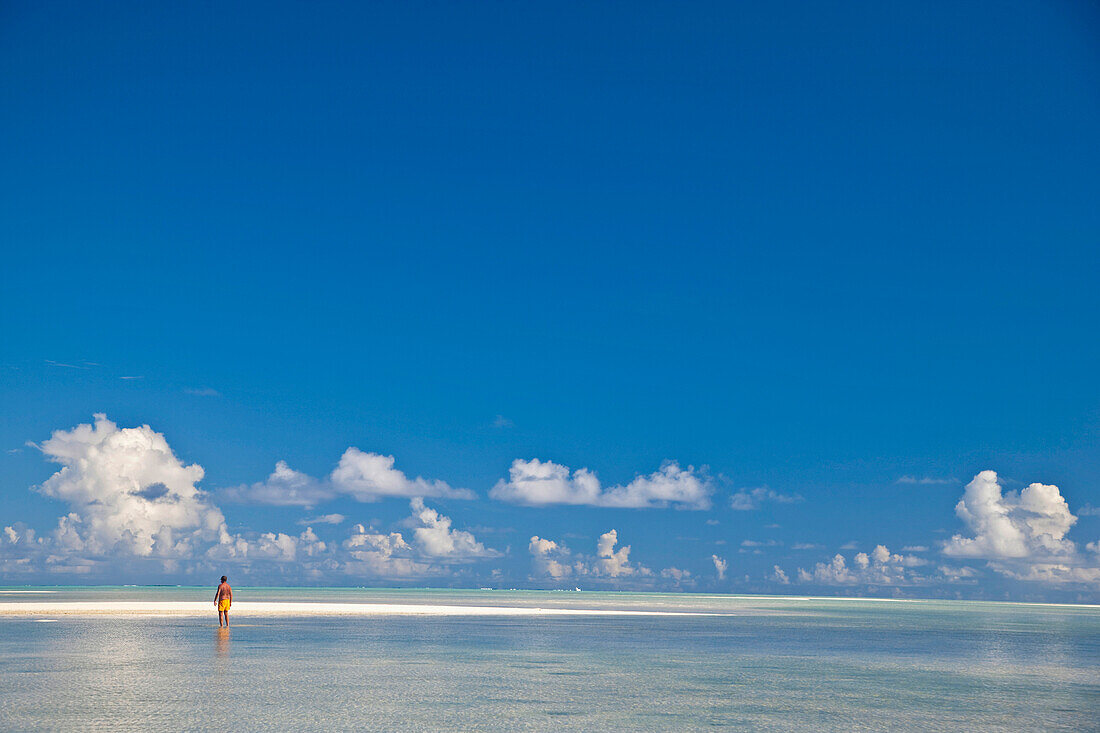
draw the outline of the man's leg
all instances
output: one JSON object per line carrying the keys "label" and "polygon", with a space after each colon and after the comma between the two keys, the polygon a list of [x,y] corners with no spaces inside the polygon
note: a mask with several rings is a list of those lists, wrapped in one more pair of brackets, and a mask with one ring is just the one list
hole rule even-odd
{"label": "man's leg", "polygon": [[224,612],[225,622],[225,626],[229,628],[228,614],[228,610],[227,610],[225,611]]}

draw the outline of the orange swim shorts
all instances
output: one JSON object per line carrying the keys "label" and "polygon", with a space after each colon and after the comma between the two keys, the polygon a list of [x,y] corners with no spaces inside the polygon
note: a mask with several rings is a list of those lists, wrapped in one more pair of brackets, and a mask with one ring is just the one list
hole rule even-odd
{"label": "orange swim shorts", "polygon": [[231,600],[227,598],[222,598],[219,602],[218,608],[219,612],[226,611],[230,610]]}

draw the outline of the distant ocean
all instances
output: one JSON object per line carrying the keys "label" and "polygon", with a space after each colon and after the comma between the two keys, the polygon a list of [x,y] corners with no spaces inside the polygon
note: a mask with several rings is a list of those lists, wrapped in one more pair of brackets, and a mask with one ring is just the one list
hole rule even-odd
{"label": "distant ocean", "polygon": [[[209,618],[178,616],[0,615],[0,729],[7,731],[351,730],[558,731],[755,730],[911,730],[915,731],[1100,730],[1100,608],[955,601],[889,601],[706,595],[578,592],[235,588],[236,601],[291,601],[500,606],[709,612],[709,616],[393,616],[265,617],[231,612],[232,630],[219,630],[212,603]],[[214,588],[0,588],[1,602],[131,601],[212,601]]]}

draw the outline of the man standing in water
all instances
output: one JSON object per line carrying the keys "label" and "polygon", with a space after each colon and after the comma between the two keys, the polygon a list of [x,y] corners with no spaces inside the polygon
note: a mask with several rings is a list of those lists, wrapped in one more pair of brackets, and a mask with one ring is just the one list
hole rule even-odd
{"label": "man standing in water", "polygon": [[229,626],[228,615],[232,599],[232,590],[227,581],[227,576],[221,576],[221,582],[217,589],[214,601],[219,613],[219,627],[222,627],[223,616],[225,628]]}

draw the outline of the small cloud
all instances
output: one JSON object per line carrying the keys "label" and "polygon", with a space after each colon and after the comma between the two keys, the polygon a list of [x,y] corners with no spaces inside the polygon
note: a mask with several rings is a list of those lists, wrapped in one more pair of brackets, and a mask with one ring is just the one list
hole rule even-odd
{"label": "small cloud", "polygon": [[704,524],[711,526],[715,526],[720,524],[719,520],[713,519],[707,519]]}
{"label": "small cloud", "polygon": [[676,584],[680,584],[682,582],[691,582],[691,572],[687,570],[674,567],[669,567],[661,570],[660,577],[671,580]]}
{"label": "small cloud", "polygon": [[46,359],[45,363],[52,366],[63,368],[85,370],[90,368],[93,364],[86,362],[82,365],[71,364],[60,362],[54,360]]}
{"label": "small cloud", "polygon": [[747,539],[741,542],[741,547],[768,547],[781,545],[782,543],[776,540],[769,540],[761,542]]}
{"label": "small cloud", "polygon": [[844,550],[854,550],[858,548],[858,543],[854,541],[849,541],[838,548]]}
{"label": "small cloud", "polygon": [[304,518],[297,521],[298,525],[306,526],[314,524],[326,524],[337,525],[345,522],[345,516],[338,513],[332,513],[317,516]]}
{"label": "small cloud", "polygon": [[911,546],[906,546],[902,548],[902,551],[907,552],[927,552],[929,548],[927,546],[917,545],[913,545]]}
{"label": "small cloud", "polygon": [[16,454],[21,452],[23,450],[20,448],[11,448],[13,449],[8,449],[5,451],[9,454]]}
{"label": "small cloud", "polygon": [[976,578],[981,574],[972,568],[968,567],[962,567],[940,566],[938,570],[941,577],[946,581],[950,583],[974,583]]}
{"label": "small cloud", "polygon": [[740,490],[731,497],[730,505],[732,509],[739,511],[749,511],[759,509],[764,502],[771,502],[784,504],[797,503],[803,501],[803,496],[796,494],[784,494],[766,487]]}
{"label": "small cloud", "polygon": [[495,416],[492,424],[494,428],[503,429],[514,427],[514,423],[511,419],[499,414]]}
{"label": "small cloud", "polygon": [[185,393],[193,396],[210,397],[220,397],[221,393],[214,389],[207,387],[202,388],[190,388],[184,389]]}
{"label": "small cloud", "polygon": [[728,563],[726,559],[715,554],[712,554],[711,558],[718,576],[719,581],[725,579],[726,574],[728,567]]}
{"label": "small cloud", "polygon": [[773,524],[768,524],[764,526],[764,528],[769,529],[777,529],[781,528],[781,525],[776,523],[771,523]]}
{"label": "small cloud", "polygon": [[942,478],[932,477],[917,477],[910,475],[904,475],[897,479],[896,484],[919,485],[939,485],[954,484],[958,483],[958,479],[951,477]]}
{"label": "small cloud", "polygon": [[777,565],[773,565],[773,573],[769,576],[769,580],[785,585],[790,584],[789,576]]}
{"label": "small cloud", "polygon": [[1079,516],[1100,516],[1100,507],[1095,507],[1090,504],[1086,504],[1079,508],[1078,513]]}
{"label": "small cloud", "polygon": [[308,475],[290,468],[286,462],[279,460],[273,471],[265,481],[254,483],[250,486],[246,485],[224,489],[220,492],[226,500],[235,503],[280,506],[299,506],[310,508],[334,498],[336,493],[331,486]]}
{"label": "small cloud", "polygon": [[822,548],[822,545],[811,543],[796,543],[791,546],[792,550],[800,551],[820,549]]}
{"label": "small cloud", "polygon": [[142,376],[120,376],[119,378],[122,380],[139,380],[145,378]]}

